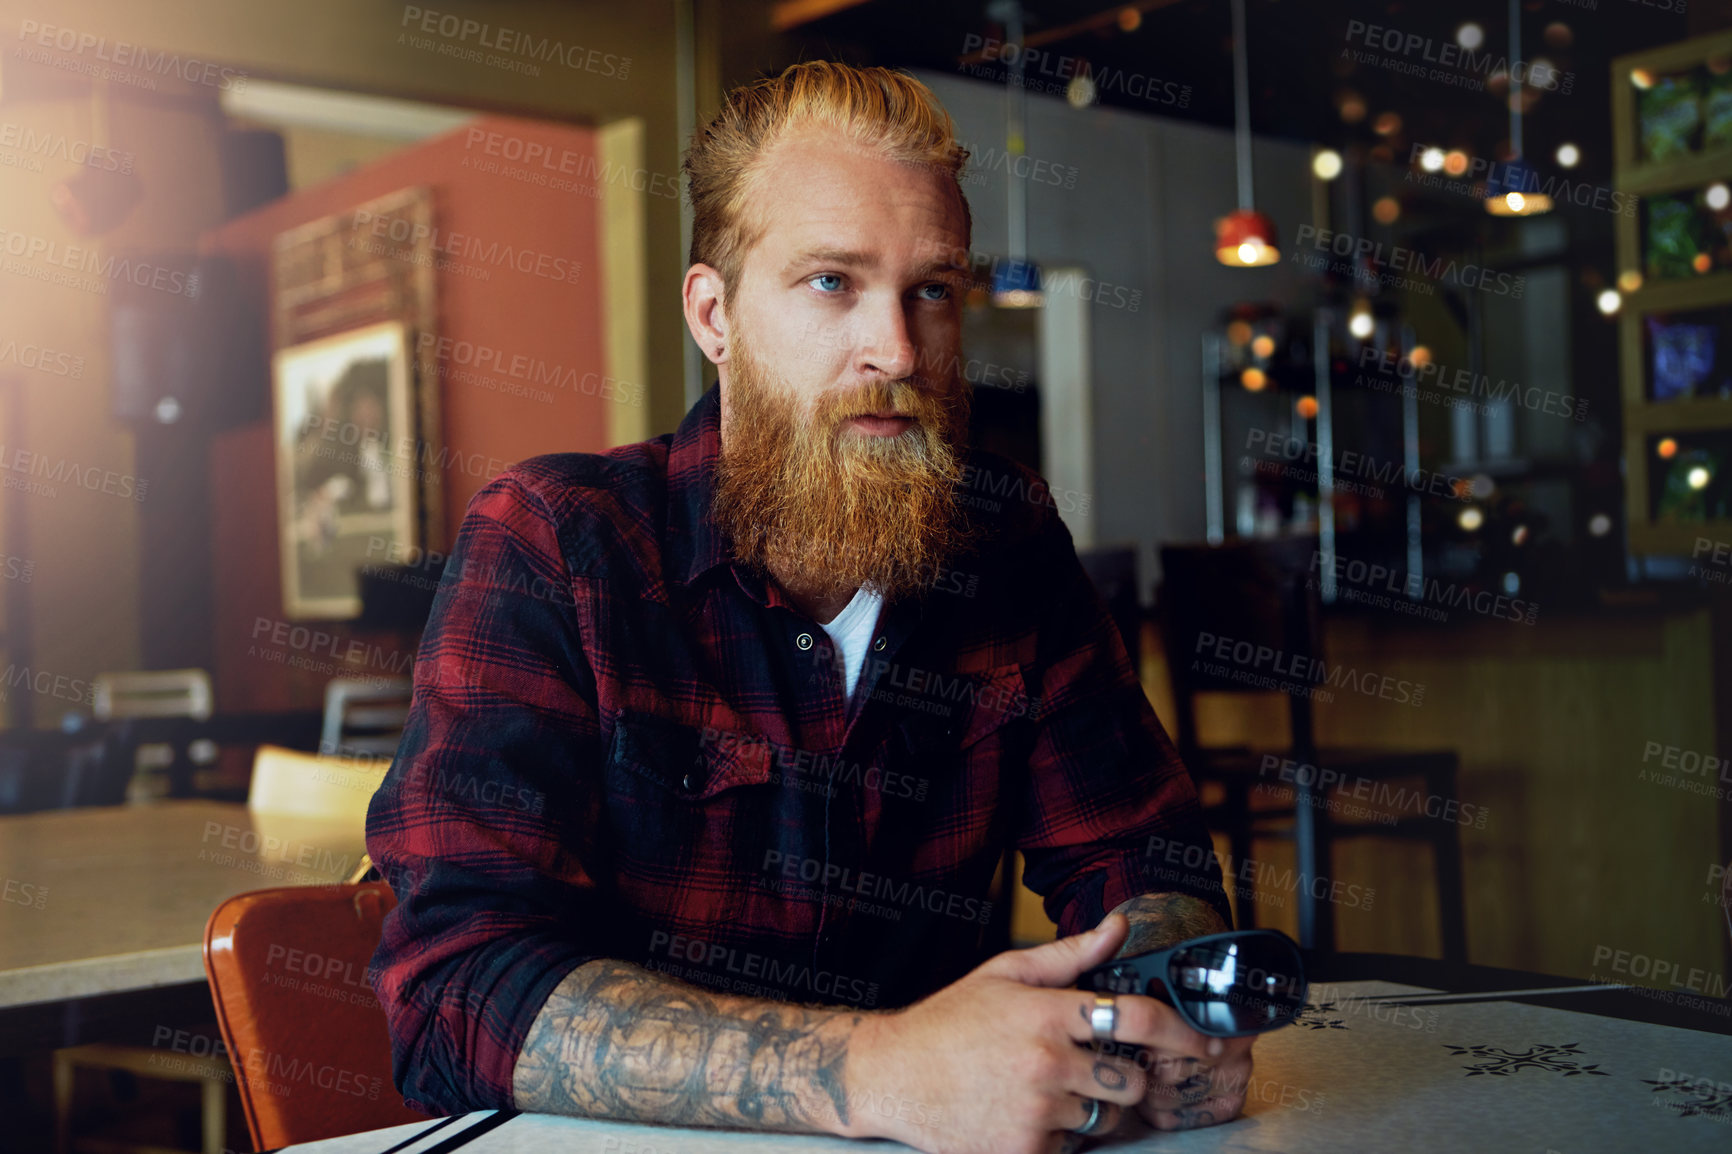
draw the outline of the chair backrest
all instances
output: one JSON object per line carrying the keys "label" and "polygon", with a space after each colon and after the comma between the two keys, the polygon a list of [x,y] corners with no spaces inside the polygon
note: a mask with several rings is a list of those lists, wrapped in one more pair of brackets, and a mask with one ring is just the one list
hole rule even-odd
{"label": "chair backrest", "polygon": [[1177,743],[1183,755],[1198,749],[1194,706],[1197,693],[1284,693],[1288,699],[1292,746],[1297,751],[1313,748],[1311,693],[1323,674],[1320,634],[1320,598],[1315,579],[1316,538],[1245,539],[1218,546],[1176,545],[1162,546],[1161,626],[1178,715]]}
{"label": "chair backrest", "polygon": [[1136,550],[1134,546],[1105,546],[1077,549],[1078,559],[1108,608],[1120,632],[1134,669],[1140,674],[1141,636],[1143,615],[1138,588]]}
{"label": "chair backrest", "polygon": [[381,678],[363,679],[337,678],[327,683],[320,753],[339,756],[372,755],[393,755],[401,738],[412,695],[412,680],[408,678]]}
{"label": "chair backrest", "polygon": [[209,916],[204,937],[204,960],[223,1041],[231,1061],[254,1148],[264,1150],[422,1120],[425,1116],[408,1108],[393,1085],[387,1021],[368,981],[369,962],[380,940],[383,917],[397,904],[387,883],[376,881],[354,885],[287,887],[254,891],[227,899]]}
{"label": "chair backrest", "polygon": [[253,813],[350,821],[360,827],[364,825],[368,804],[390,764],[389,758],[346,758],[328,757],[266,744],[257,747],[246,805]]}
{"label": "chair backrest", "polygon": [[99,673],[93,679],[93,711],[96,718],[103,721],[132,718],[167,717],[184,717],[205,720],[212,715],[214,698],[209,673],[202,669],[188,668],[171,670],[112,672]]}

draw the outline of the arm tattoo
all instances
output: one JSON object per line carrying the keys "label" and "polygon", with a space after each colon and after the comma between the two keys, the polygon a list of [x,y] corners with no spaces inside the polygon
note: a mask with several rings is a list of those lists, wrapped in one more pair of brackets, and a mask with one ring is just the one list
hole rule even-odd
{"label": "arm tattoo", "polygon": [[1130,931],[1125,942],[1115,957],[1125,957],[1160,949],[1187,939],[1230,930],[1217,911],[1201,899],[1188,894],[1161,893],[1140,895],[1123,902],[1112,911],[1125,914],[1130,923]]}
{"label": "arm tattoo", "polygon": [[845,1007],[825,1008],[717,994],[614,959],[595,959],[574,969],[554,990],[532,1024],[513,1070],[514,1104],[517,1110],[680,1125],[826,1133],[850,1118],[843,1074],[850,1038],[864,1016]]}

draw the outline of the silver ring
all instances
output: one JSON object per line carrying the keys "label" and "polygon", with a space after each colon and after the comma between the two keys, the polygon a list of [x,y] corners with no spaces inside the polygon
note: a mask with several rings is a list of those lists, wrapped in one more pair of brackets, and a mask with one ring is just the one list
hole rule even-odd
{"label": "silver ring", "polygon": [[1095,1003],[1090,1016],[1090,1021],[1094,1040],[1098,1043],[1114,1041],[1113,1033],[1116,1027],[1116,1003],[1113,996],[1096,993]]}
{"label": "silver ring", "polygon": [[1101,1099],[1084,1099],[1090,1104],[1090,1114],[1086,1121],[1080,1126],[1073,1129],[1073,1133],[1085,1135],[1091,1134],[1102,1117],[1104,1104]]}

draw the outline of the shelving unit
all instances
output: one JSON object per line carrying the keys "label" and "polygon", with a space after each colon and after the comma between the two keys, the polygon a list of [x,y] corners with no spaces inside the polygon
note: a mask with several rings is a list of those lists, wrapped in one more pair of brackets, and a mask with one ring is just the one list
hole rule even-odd
{"label": "shelving unit", "polygon": [[[1640,554],[1690,554],[1698,539],[1732,540],[1732,520],[1662,521],[1655,519],[1651,492],[1652,440],[1657,437],[1723,432],[1732,437],[1732,399],[1700,398],[1658,401],[1650,398],[1644,322],[1650,314],[1725,307],[1732,309],[1732,270],[1711,271],[1689,279],[1647,280],[1643,247],[1645,207],[1634,214],[1616,217],[1616,257],[1620,275],[1634,272],[1644,277],[1641,287],[1624,295],[1620,323],[1620,375],[1624,437],[1626,507],[1630,550]],[[1632,77],[1640,70],[1653,77],[1673,76],[1722,59],[1732,66],[1732,30],[1690,39],[1645,52],[1618,57],[1612,62],[1614,182],[1617,189],[1643,198],[1698,189],[1718,181],[1732,182],[1732,143],[1661,161],[1643,159],[1638,116],[1639,89]]]}

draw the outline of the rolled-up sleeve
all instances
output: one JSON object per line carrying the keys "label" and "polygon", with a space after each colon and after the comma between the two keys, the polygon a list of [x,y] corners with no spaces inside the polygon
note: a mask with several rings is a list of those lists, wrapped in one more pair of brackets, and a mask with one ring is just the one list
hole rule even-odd
{"label": "rolled-up sleeve", "polygon": [[598,952],[605,900],[590,869],[597,805],[597,726],[594,679],[584,653],[585,583],[572,578],[557,519],[523,472],[512,469],[471,500],[442,579],[415,663],[411,707],[396,757],[368,810],[366,847],[400,901],[388,918],[369,974],[389,1022],[396,1085],[410,1105],[436,1114],[512,1106],[512,1069],[530,1024],[559,980]]}
{"label": "rolled-up sleeve", "polygon": [[1092,929],[1116,905],[1141,893],[1188,892],[1213,906],[1229,926],[1232,922],[1221,875],[1191,777],[1145,695],[1114,621],[1076,556],[1069,532],[1055,514],[1042,529],[1031,568],[1050,581],[1051,596],[1045,599],[1034,697],[1036,724],[1013,842],[1025,858],[1024,883],[1044,899],[1044,907],[1062,937]]}

